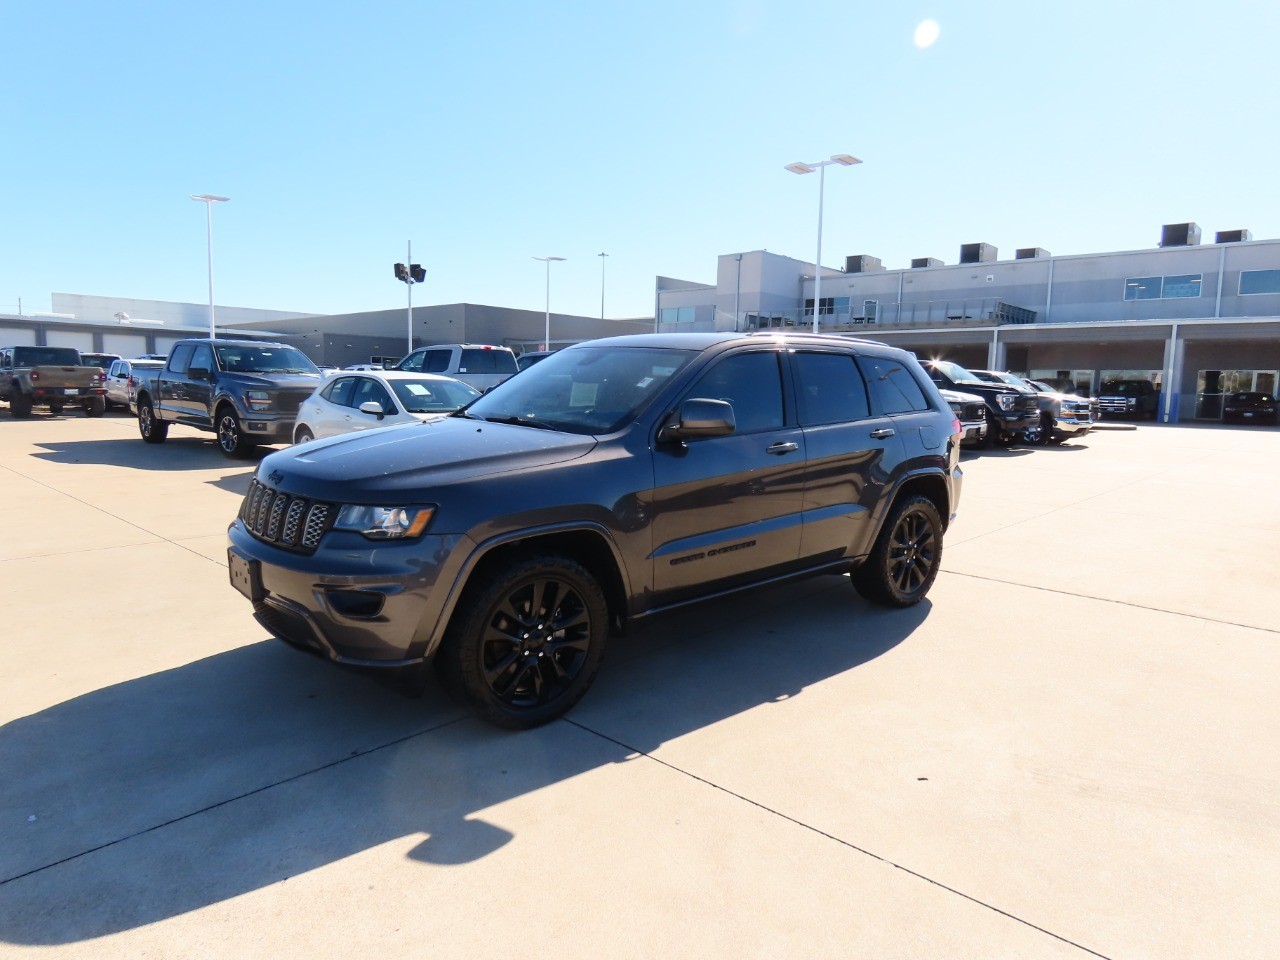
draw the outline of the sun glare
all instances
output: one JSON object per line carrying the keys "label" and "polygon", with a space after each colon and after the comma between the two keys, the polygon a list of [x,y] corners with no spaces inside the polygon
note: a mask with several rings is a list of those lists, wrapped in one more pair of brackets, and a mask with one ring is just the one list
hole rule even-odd
{"label": "sun glare", "polygon": [[931,46],[939,38],[940,28],[936,21],[930,20],[924,20],[917,26],[914,36],[914,42],[917,48],[925,49]]}

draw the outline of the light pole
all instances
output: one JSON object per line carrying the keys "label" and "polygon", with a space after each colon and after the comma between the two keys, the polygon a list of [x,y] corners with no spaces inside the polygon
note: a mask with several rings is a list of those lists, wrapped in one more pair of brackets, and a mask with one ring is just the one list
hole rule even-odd
{"label": "light pole", "polygon": [[601,259],[602,268],[601,281],[601,316],[602,322],[605,318],[605,259],[610,255],[604,252],[597,254]]}
{"label": "light pole", "polygon": [[220,196],[204,194],[205,195],[189,195],[190,199],[205,203],[207,215],[208,251],[209,304],[209,336],[211,340],[216,338],[213,274],[212,239],[212,220],[211,213],[212,205],[217,202],[227,202],[229,198]]}
{"label": "light pole", "polygon": [[399,280],[406,283],[408,291],[407,316],[407,347],[406,356],[413,351],[413,323],[412,300],[412,285],[425,281],[425,270],[421,265],[412,263],[411,246],[411,240],[407,245],[407,263],[394,263],[394,276]]}
{"label": "light pole", "polygon": [[823,206],[825,179],[825,166],[836,165],[848,166],[860,164],[861,160],[850,155],[834,155],[828,160],[811,163],[798,162],[786,165],[785,169],[797,174],[811,174],[816,168],[820,173],[820,184],[818,214],[817,247],[813,325],[813,332],[818,334],[819,316],[821,305],[820,298]]}
{"label": "light pole", "polygon": [[550,352],[549,319],[550,315],[549,304],[550,266],[552,262],[563,262],[566,258],[555,256],[539,257],[534,255],[533,259],[545,262],[546,266],[546,294],[544,342],[543,349]]}

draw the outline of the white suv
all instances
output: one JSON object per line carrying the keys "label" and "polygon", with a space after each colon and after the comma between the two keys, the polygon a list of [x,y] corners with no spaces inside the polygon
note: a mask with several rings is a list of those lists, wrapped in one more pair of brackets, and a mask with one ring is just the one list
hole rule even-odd
{"label": "white suv", "polygon": [[462,381],[481,391],[489,390],[518,372],[515,356],[508,347],[476,344],[436,344],[415,349],[402,360],[396,369],[423,373],[442,374]]}

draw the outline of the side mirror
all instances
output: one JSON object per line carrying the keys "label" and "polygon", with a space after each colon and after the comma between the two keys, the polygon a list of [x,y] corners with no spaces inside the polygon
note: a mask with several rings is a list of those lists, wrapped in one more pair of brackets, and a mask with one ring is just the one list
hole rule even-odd
{"label": "side mirror", "polygon": [[195,380],[208,380],[210,375],[210,369],[201,367],[189,367],[187,373],[189,378]]}
{"label": "side mirror", "polygon": [[360,405],[358,409],[362,413],[376,416],[378,420],[383,420],[385,413],[382,404],[376,401],[366,401]]}
{"label": "side mirror", "polygon": [[660,441],[682,441],[732,435],[736,430],[736,422],[732,405],[726,401],[700,398],[686,399],[660,431],[658,437]]}

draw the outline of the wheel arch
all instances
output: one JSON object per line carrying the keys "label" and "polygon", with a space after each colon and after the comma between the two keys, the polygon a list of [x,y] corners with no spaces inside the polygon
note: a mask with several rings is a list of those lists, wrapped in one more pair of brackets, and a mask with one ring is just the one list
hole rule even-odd
{"label": "wheel arch", "polygon": [[910,496],[919,495],[925,496],[933,502],[942,521],[944,531],[948,528],[951,514],[950,497],[945,478],[939,473],[931,471],[911,474],[904,477],[895,490],[892,497],[888,499],[884,512],[880,519],[881,524],[898,502]]}
{"label": "wheel arch", "polygon": [[629,577],[618,546],[605,528],[592,524],[582,525],[558,525],[515,532],[498,536],[478,545],[464,563],[442,608],[428,645],[428,652],[433,655],[439,647],[450,622],[457,613],[461,599],[477,577],[496,567],[541,553],[556,554],[576,560],[596,577],[605,595],[611,625],[616,631],[625,623],[631,594]]}

